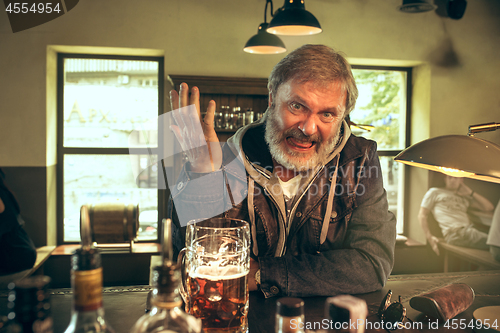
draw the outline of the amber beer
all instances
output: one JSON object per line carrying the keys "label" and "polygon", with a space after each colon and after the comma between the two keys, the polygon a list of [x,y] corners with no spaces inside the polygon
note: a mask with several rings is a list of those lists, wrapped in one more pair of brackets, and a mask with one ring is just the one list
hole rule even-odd
{"label": "amber beer", "polygon": [[186,306],[186,312],[202,320],[203,331],[213,333],[217,332],[248,333],[248,322],[247,317],[249,300],[247,282],[247,278],[250,268],[250,227],[247,221],[228,218],[212,218],[204,220],[191,220],[186,227],[186,247],[180,251],[178,258],[183,273],[183,277],[180,291]]}
{"label": "amber beer", "polygon": [[246,332],[247,326],[248,299],[247,278],[248,272],[236,266],[217,268],[218,272],[224,271],[223,275],[215,276],[211,274],[213,269],[212,267],[201,266],[197,268],[195,273],[188,273],[187,280],[187,291],[189,295],[189,300],[186,304],[186,311],[198,318],[202,319],[203,328],[205,332]]}

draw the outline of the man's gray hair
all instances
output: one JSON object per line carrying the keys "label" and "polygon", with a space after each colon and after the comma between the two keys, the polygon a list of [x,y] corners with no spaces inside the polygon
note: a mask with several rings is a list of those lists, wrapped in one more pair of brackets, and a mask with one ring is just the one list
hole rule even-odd
{"label": "man's gray hair", "polygon": [[313,82],[316,84],[323,85],[339,81],[346,96],[346,108],[345,115],[348,115],[354,108],[358,94],[358,90],[351,70],[351,66],[343,56],[329,47],[322,45],[314,45],[308,44],[300,47],[290,53],[277,64],[272,70],[268,80],[268,88],[275,101],[275,95],[280,85],[290,80],[299,80],[296,82]]}

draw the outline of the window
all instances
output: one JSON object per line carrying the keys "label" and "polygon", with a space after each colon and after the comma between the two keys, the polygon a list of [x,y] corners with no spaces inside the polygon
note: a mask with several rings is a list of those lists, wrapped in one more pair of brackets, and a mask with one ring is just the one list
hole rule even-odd
{"label": "window", "polygon": [[410,101],[408,88],[412,71],[408,68],[382,68],[353,66],[353,73],[358,87],[359,95],[355,109],[350,113],[350,120],[359,126],[351,125],[351,129],[354,134],[368,138],[377,142],[385,188],[387,193],[389,208],[397,217],[397,233],[404,233],[404,209],[405,203],[404,188],[404,170],[403,165],[394,162],[393,158],[406,147],[409,140],[409,109]]}
{"label": "window", "polygon": [[79,221],[79,213],[81,205],[102,202],[122,202],[139,206],[139,224],[138,240],[158,240],[158,217],[164,193],[158,190],[156,161],[158,144],[157,120],[163,106],[163,58],[153,57],[100,56],[77,54],[58,54],[58,243],[73,242],[80,242]]}

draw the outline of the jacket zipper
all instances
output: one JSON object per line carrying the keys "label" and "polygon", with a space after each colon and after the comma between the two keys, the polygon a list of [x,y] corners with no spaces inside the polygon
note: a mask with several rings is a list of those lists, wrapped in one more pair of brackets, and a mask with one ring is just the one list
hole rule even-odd
{"label": "jacket zipper", "polygon": [[[295,212],[300,202],[305,194],[312,185],[315,180],[318,176],[320,172],[324,169],[324,164],[316,173],[313,178],[309,181],[308,185],[294,205],[291,210],[286,224],[291,226],[291,220],[293,220],[293,218],[292,218],[295,214]],[[280,252],[281,257],[284,253],[286,249],[286,241],[282,244],[282,248]]]}
{"label": "jacket zipper", "polygon": [[[275,256],[281,256],[286,242],[286,211],[284,215],[283,213],[279,208],[279,206],[273,195],[270,194],[264,187],[264,191],[266,192],[273,202],[278,209],[279,214],[280,218],[279,220],[280,226],[280,236],[284,236],[277,239],[282,238],[282,242],[277,245],[277,250],[280,249],[278,250],[280,251],[275,251]],[[257,168],[254,169],[257,170],[257,171],[269,180],[270,176],[265,173]]]}
{"label": "jacket zipper", "polygon": [[[284,233],[283,242],[280,244],[278,244],[279,251],[275,253],[282,257],[286,249],[286,245],[288,230],[287,226],[291,220],[294,215],[299,203],[305,194],[312,185],[315,180],[323,169],[324,169],[324,165],[318,169],[313,178],[309,182],[306,188],[301,195],[292,208],[287,220],[286,215],[286,211],[284,216],[279,208],[281,218],[280,220],[281,224],[280,233]],[[254,168],[261,174],[268,179],[271,177],[269,176],[257,168]],[[276,207],[279,207],[277,203],[273,196],[274,195],[269,195],[274,203]]]}

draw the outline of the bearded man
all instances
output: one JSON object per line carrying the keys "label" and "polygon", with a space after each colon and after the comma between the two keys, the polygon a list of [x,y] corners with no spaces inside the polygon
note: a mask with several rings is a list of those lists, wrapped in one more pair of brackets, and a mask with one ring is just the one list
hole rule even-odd
{"label": "bearded man", "polygon": [[[252,234],[252,254],[249,289],[262,291],[266,297],[279,296],[303,296],[365,293],[382,289],[393,267],[396,226],[394,215],[389,211],[375,142],[352,135],[345,119],[354,107],[358,92],[350,66],[344,57],[330,48],[322,45],[305,45],[290,53],[273,68],[268,81],[269,95],[268,109],[261,120],[239,129],[226,146],[220,147],[213,125],[215,102],[211,101],[201,125],[208,147],[200,148],[198,133],[187,125],[199,120],[199,90],[194,86],[190,98],[187,85],[183,82],[178,93],[172,90],[170,94],[175,124],[172,129],[189,159],[171,193],[174,204],[171,211],[176,226],[173,231],[175,247],[182,248],[184,241],[179,230],[183,222],[178,220],[198,217],[200,212],[208,217],[220,214],[227,217],[243,219],[250,222]],[[234,161],[240,160],[243,172],[237,172]],[[195,105],[190,111],[185,109],[189,105]]]}

